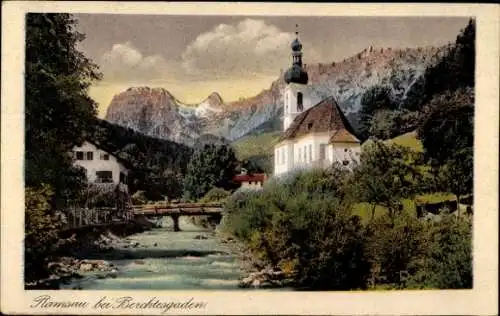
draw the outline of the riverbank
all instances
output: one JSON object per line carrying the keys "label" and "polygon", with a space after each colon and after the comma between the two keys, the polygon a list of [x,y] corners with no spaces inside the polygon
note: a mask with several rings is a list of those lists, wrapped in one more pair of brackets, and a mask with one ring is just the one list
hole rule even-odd
{"label": "riverbank", "polygon": [[277,288],[288,288],[292,286],[292,280],[288,278],[284,272],[278,267],[270,265],[269,263],[258,259],[250,250],[250,249],[237,240],[232,236],[219,230],[215,230],[215,235],[220,241],[228,246],[233,254],[236,258],[239,265],[245,276],[239,280],[239,288],[260,288],[264,289]]}
{"label": "riverbank", "polygon": [[45,270],[48,276],[29,282],[25,282],[25,289],[59,289],[62,284],[70,283],[72,280],[82,278],[90,274],[98,278],[115,278],[118,271],[114,265],[106,260],[100,259],[104,254],[113,252],[115,248],[134,248],[140,245],[127,239],[127,236],[146,231],[155,227],[154,224],[144,219],[139,218],[138,220],[113,226],[63,231],[61,235],[62,242],[54,253],[47,255],[51,258],[46,264]]}

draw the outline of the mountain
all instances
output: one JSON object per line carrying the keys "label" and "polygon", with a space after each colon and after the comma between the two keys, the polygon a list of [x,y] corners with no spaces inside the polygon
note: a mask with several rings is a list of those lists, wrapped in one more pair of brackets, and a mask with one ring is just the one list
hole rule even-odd
{"label": "mountain", "polygon": [[[108,109],[105,119],[113,123],[134,129],[148,135],[194,146],[197,138],[203,134],[210,134],[234,141],[246,135],[264,132],[281,131],[281,118],[283,111],[282,93],[285,86],[282,73],[269,88],[252,97],[232,102],[224,102],[218,93],[214,92],[199,104],[183,104],[163,88],[130,88],[114,97]],[[357,113],[360,108],[360,101],[363,94],[367,89],[375,85],[387,85],[391,88],[396,99],[402,102],[406,97],[406,93],[424,73],[426,68],[439,60],[449,47],[433,47],[398,49],[377,49],[370,47],[349,58],[336,62],[306,65],[310,80],[316,94],[322,97],[334,96],[353,126],[357,127]]]}

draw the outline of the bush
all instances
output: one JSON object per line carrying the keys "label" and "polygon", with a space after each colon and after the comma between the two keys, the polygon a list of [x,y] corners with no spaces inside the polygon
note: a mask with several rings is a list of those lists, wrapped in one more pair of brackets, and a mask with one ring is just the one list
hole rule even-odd
{"label": "bush", "polygon": [[343,192],[341,185],[344,179],[340,170],[316,170],[309,172],[300,172],[296,176],[281,180],[268,182],[262,192],[241,192],[232,196],[225,205],[226,210],[225,229],[244,242],[254,253],[257,259],[269,262],[273,265],[278,266],[291,277],[299,288],[330,289],[347,289],[364,287],[366,277],[369,269],[362,257],[363,249],[362,227],[358,218],[350,215],[350,205],[342,200]]}
{"label": "bush", "polygon": [[24,242],[25,250],[25,264],[24,269],[25,277],[25,281],[33,280],[41,276],[45,276],[46,272],[44,269],[48,254],[55,250],[62,224],[58,218],[50,203],[54,195],[52,188],[45,184],[38,188],[31,188],[29,187],[25,189],[25,238]]}
{"label": "bush", "polygon": [[85,200],[85,206],[89,208],[104,207],[117,207],[123,209],[126,205],[129,199],[129,193],[120,190],[118,186],[112,183],[106,184],[94,184],[90,183],[92,184],[88,184],[87,188],[84,192]]}
{"label": "bush", "polygon": [[135,205],[138,205],[147,204],[148,201],[145,195],[145,192],[141,190],[137,191],[131,196],[132,203]]}
{"label": "bush", "polygon": [[427,237],[429,241],[428,247],[425,247],[425,260],[421,260],[415,273],[409,276],[405,283],[405,287],[410,288],[467,289],[472,288],[472,223],[468,220],[458,219],[453,215],[445,215],[443,219],[439,222],[427,222]]}
{"label": "bush", "polygon": [[204,197],[199,200],[200,203],[217,202],[221,202],[228,198],[231,194],[230,192],[223,189],[214,187],[209,191],[205,195]]}
{"label": "bush", "polygon": [[427,246],[425,236],[425,223],[403,214],[397,217],[395,221],[386,214],[386,215],[372,221],[366,228],[366,260],[370,263],[371,269],[370,273],[369,286],[372,287],[384,285],[389,288],[404,288],[406,278],[410,275],[415,273],[417,268],[415,264],[425,257],[425,250]]}

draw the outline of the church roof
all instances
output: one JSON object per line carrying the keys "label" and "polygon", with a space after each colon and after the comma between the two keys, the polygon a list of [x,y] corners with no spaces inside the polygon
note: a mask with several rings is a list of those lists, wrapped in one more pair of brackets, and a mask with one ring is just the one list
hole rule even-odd
{"label": "church roof", "polygon": [[336,142],[354,142],[359,143],[359,140],[354,136],[354,132],[351,126],[333,97],[329,97],[321,102],[305,111],[296,117],[289,127],[282,136],[279,141],[294,139],[312,133],[319,133],[326,132],[331,133],[331,135],[329,143]]}
{"label": "church roof", "polygon": [[334,131],[329,141],[329,143],[360,143],[359,139],[345,129],[339,129],[341,130]]}

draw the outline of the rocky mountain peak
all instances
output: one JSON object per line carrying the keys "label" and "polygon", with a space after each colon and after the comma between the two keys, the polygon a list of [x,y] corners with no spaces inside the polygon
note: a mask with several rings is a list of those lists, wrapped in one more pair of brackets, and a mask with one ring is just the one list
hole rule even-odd
{"label": "rocky mountain peak", "polygon": [[224,102],[222,98],[219,93],[215,92],[212,92],[205,101],[209,102],[211,106],[221,106]]}
{"label": "rocky mountain peak", "polygon": [[[163,88],[136,87],[130,88],[114,97],[108,109],[106,119],[114,123],[132,128],[148,135],[193,145],[196,138],[205,133],[221,136],[230,140],[235,140],[251,132],[258,131],[272,131],[281,130],[281,120],[283,109],[283,90],[286,84],[281,74],[269,87],[255,96],[225,103],[220,95],[216,92],[211,93],[206,99],[199,104],[186,105],[176,99],[170,92]],[[389,85],[398,99],[403,99],[406,93],[424,72],[427,67],[438,60],[445,52],[445,47],[397,48],[378,48],[370,46],[351,56],[340,61],[326,62],[306,65],[310,83],[316,93],[325,97],[334,96],[346,115],[355,117],[360,108],[361,97],[366,90],[375,85]]]}

